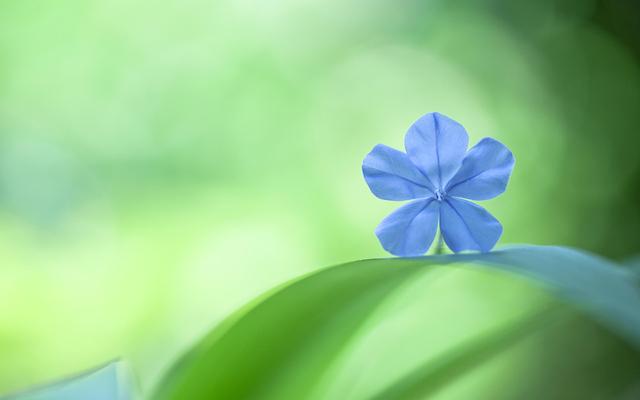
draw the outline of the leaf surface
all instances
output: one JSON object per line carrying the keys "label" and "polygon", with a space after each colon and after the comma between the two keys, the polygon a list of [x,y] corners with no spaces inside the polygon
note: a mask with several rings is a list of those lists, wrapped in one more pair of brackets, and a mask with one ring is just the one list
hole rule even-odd
{"label": "leaf surface", "polygon": [[434,360],[428,360],[372,397],[371,400],[405,400],[426,398],[467,372],[497,356],[531,334],[535,332],[559,312],[549,307],[530,314],[489,332],[478,335],[470,340],[445,352]]}
{"label": "leaf surface", "polygon": [[[519,246],[486,253],[364,260],[328,268],[311,274],[281,288],[229,318],[183,357],[160,384],[153,398],[158,400],[197,399],[296,399],[312,397],[318,384],[362,326],[381,303],[419,273],[441,266],[463,265],[472,268],[487,268],[524,276],[548,289],[640,350],[640,291],[631,278],[630,271],[604,259],[579,251],[562,247]],[[477,361],[491,355],[475,345],[476,356],[469,348],[471,360]],[[521,329],[504,333],[514,341]],[[486,347],[498,351],[498,343]],[[462,373],[465,367],[453,370]],[[450,380],[454,375],[445,374]]]}
{"label": "leaf surface", "polygon": [[114,362],[93,370],[49,385],[46,385],[11,395],[0,397],[1,400],[113,400],[131,400],[133,397],[133,392],[128,380],[124,377],[125,373],[121,362]]}

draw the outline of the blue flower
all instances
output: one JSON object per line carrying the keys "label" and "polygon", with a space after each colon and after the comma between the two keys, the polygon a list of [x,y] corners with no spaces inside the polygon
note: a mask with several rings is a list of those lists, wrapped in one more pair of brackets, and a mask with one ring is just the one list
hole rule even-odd
{"label": "blue flower", "polygon": [[386,251],[396,256],[417,256],[426,253],[434,239],[439,224],[443,240],[452,251],[476,250],[486,252],[492,250],[502,233],[502,227],[498,220],[483,208],[467,200],[485,200],[493,198],[504,192],[514,165],[514,157],[510,150],[500,142],[491,138],[484,138],[467,152],[468,136],[462,125],[440,113],[429,113],[417,120],[406,133],[404,142],[406,153],[379,144],[365,157],[362,168],[365,180],[374,195],[381,199],[399,201],[412,200],[386,217],[375,230],[376,235]]}

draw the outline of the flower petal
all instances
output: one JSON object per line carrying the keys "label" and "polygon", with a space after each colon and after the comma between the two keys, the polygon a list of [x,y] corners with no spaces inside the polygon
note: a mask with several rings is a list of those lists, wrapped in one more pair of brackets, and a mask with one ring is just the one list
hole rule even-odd
{"label": "flower petal", "polygon": [[431,183],[411,162],[407,154],[384,145],[379,144],[365,157],[362,168],[365,179],[373,194],[382,199],[389,200],[403,200],[432,197],[434,189]]}
{"label": "flower petal", "polygon": [[504,145],[493,138],[484,138],[470,150],[462,162],[462,166],[448,184],[446,190],[448,195],[477,200],[485,200],[493,198],[504,192],[510,177],[515,161],[512,152]]}
{"label": "flower petal", "polygon": [[459,252],[465,250],[478,250],[484,252],[490,251],[494,246],[502,234],[502,227],[498,220],[483,208],[469,201],[457,198],[447,197],[442,203],[440,210],[440,228],[447,246],[454,252]]}
{"label": "flower petal", "polygon": [[438,189],[442,189],[459,168],[466,152],[468,143],[468,136],[464,128],[457,122],[439,113],[429,113],[417,120],[408,130],[405,137],[405,148],[411,160],[433,183]]}
{"label": "flower petal", "polygon": [[394,255],[399,256],[417,256],[425,254],[432,243],[437,229],[439,204],[435,199],[419,199],[406,204],[399,208],[384,219],[376,229],[375,233],[385,250]]}

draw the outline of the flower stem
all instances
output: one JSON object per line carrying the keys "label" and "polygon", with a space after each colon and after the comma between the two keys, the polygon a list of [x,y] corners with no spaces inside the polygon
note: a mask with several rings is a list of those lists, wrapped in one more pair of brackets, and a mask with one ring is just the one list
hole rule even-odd
{"label": "flower stem", "polygon": [[438,231],[438,236],[436,246],[434,250],[434,255],[439,255],[444,253],[444,242],[443,237],[441,231]]}

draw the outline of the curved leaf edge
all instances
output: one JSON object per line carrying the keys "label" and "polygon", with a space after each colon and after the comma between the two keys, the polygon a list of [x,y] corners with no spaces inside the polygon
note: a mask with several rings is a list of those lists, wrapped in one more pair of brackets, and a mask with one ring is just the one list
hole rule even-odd
{"label": "curved leaf edge", "polygon": [[640,293],[637,287],[633,284],[635,277],[628,269],[595,255],[576,249],[554,246],[538,246],[522,245],[506,247],[489,253],[470,253],[439,255],[408,258],[383,258],[355,261],[321,269],[291,280],[261,295],[228,317],[174,364],[160,382],[155,393],[160,393],[168,382],[176,378],[182,369],[200,357],[206,357],[206,349],[212,347],[223,338],[244,318],[274,296],[286,291],[297,284],[313,279],[317,276],[346,266],[360,264],[364,269],[369,264],[377,262],[390,262],[390,268],[398,268],[400,264],[409,264],[415,266],[462,264],[488,268],[522,276],[540,284],[547,289],[604,325],[640,350],[640,315],[637,311],[640,307]]}

